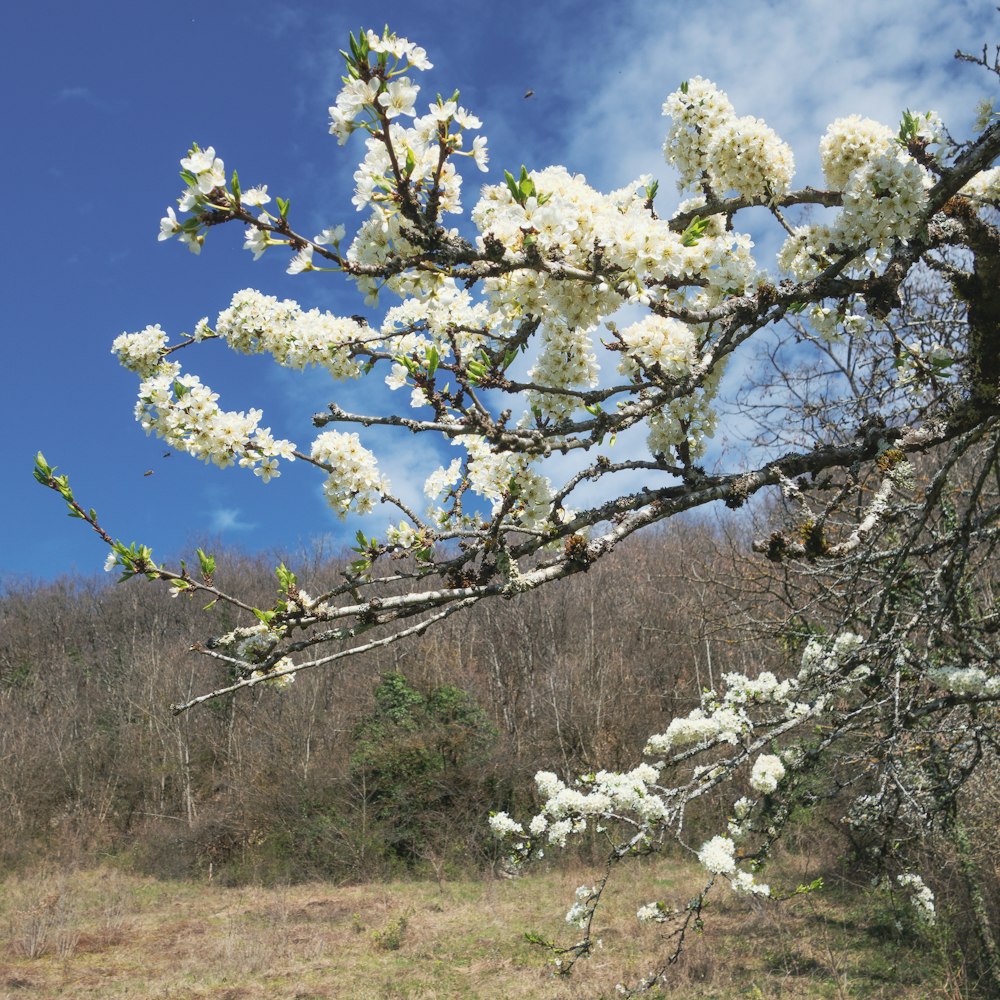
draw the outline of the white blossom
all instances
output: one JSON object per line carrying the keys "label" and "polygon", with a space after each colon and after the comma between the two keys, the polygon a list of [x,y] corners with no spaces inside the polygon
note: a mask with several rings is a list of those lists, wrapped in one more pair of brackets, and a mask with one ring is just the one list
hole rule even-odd
{"label": "white blossom", "polygon": [[723,836],[715,836],[701,846],[698,852],[698,860],[705,869],[714,874],[729,875],[736,871],[735,850],[735,845],[731,839]]}
{"label": "white blossom", "polygon": [[362,514],[370,512],[375,504],[388,489],[388,483],[378,472],[375,456],[361,445],[357,434],[334,431],[324,431],[312,443],[311,458],[327,466],[330,472],[322,487],[330,505],[339,516],[344,517],[352,510]]}
{"label": "white blossom", "polygon": [[774,792],[786,772],[785,766],[777,755],[767,754],[761,754],[754,763],[749,784],[756,790],[765,793]]}
{"label": "white blossom", "polygon": [[935,897],[932,891],[923,881],[919,875],[912,873],[905,873],[897,876],[896,880],[900,887],[906,891],[919,920],[925,924],[932,925],[936,923]]}

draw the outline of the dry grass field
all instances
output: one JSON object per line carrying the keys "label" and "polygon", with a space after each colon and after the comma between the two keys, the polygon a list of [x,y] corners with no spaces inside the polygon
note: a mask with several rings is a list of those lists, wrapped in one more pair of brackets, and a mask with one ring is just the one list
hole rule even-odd
{"label": "dry grass field", "polygon": [[[0,888],[0,996],[3,1000],[165,998],[189,1000],[271,1000],[501,998],[611,998],[619,981],[639,978],[657,945],[658,929],[637,924],[634,903],[659,895],[684,901],[699,885],[697,869],[663,860],[629,871],[600,922],[601,949],[568,979],[554,978],[546,953],[523,938],[529,930],[568,941],[570,928],[561,921],[576,886],[594,876],[586,870],[541,873],[513,881],[407,882],[359,886],[311,884],[272,888],[226,888],[213,883],[163,882],[129,875],[112,868],[11,877]],[[780,903],[751,903],[723,890],[705,913],[705,931],[692,939],[669,984],[657,996],[675,998],[955,998],[963,996],[959,972],[938,940],[898,932],[887,899],[842,885]]]}

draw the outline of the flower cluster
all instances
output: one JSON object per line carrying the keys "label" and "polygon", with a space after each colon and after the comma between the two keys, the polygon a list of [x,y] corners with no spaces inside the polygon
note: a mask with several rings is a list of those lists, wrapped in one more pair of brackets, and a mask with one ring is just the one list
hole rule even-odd
{"label": "flower cluster", "polygon": [[564,518],[567,512],[553,511],[552,506],[553,493],[550,481],[531,468],[531,458],[522,454],[495,451],[484,438],[474,435],[460,435],[452,443],[465,447],[467,453],[466,480],[473,492],[491,502],[494,514],[507,504],[515,522],[525,527],[537,526],[553,517]]}
{"label": "flower cluster", "polygon": [[751,828],[751,817],[755,805],[755,801],[746,797],[742,797],[733,804],[733,814],[728,823],[728,832],[731,839],[738,841],[746,837]]}
{"label": "flower cluster", "polygon": [[[354,175],[355,187],[353,202],[358,210],[369,209],[372,213],[351,246],[349,257],[352,263],[376,266],[393,256],[406,257],[415,249],[399,227],[400,214],[411,224],[418,215],[435,224],[441,213],[460,213],[461,178],[452,157],[470,157],[481,171],[487,170],[488,154],[485,137],[477,136],[466,149],[465,132],[481,129],[482,121],[458,104],[457,93],[450,101],[438,97],[424,116],[418,116],[416,104],[420,89],[405,72],[432,68],[423,49],[387,30],[381,36],[369,31],[351,42],[344,85],[330,109],[330,131],[343,144],[356,129],[367,132],[365,156]],[[425,274],[422,282],[400,276],[386,283],[401,295],[434,285]],[[369,300],[376,298],[381,281],[354,271],[358,284]],[[410,126],[402,125],[401,119],[413,119]]]}
{"label": "flower cluster", "polygon": [[[650,183],[648,177],[604,196],[589,186],[581,175],[572,175],[560,166],[539,171],[523,171],[520,184],[486,186],[471,216],[479,231],[478,247],[500,246],[507,253],[529,259],[537,255],[557,263],[552,269],[521,268],[484,282],[491,314],[501,330],[514,330],[526,317],[539,317],[541,350],[528,375],[548,391],[530,393],[524,422],[530,423],[534,414],[560,421],[569,417],[580,402],[551,390],[591,388],[599,375],[594,338],[600,324],[627,302],[677,304],[685,302],[689,292],[677,288],[678,281],[690,281],[697,289],[690,304],[706,308],[728,292],[744,290],[758,278],[749,237],[708,222],[696,236],[685,237],[649,211],[644,197]],[[635,361],[664,362],[663,376],[680,374],[692,335],[664,328],[656,318],[627,332],[635,338]],[[661,430],[654,444],[660,451],[684,436],[677,425],[701,420],[707,437],[712,419],[703,397],[688,422],[683,413],[658,414]],[[599,265],[609,277],[602,281],[582,280]]]}
{"label": "flower cluster", "polygon": [[714,874],[731,875],[736,871],[735,845],[732,840],[724,836],[715,836],[703,844],[698,853],[699,863],[708,871]]}
{"label": "flower cluster", "polygon": [[[398,359],[384,380],[393,391],[408,385],[413,365],[428,372],[438,364],[452,360],[456,351],[472,357],[484,342],[489,320],[488,309],[484,302],[474,302],[468,291],[457,286],[454,281],[441,281],[427,294],[409,299],[387,311],[380,330],[385,343]],[[427,399],[421,395],[418,405],[424,405]]]}
{"label": "flower cluster", "polygon": [[732,192],[748,200],[772,201],[788,190],[794,171],[794,158],[791,150],[766,123],[754,117],[736,117],[729,98],[710,81],[696,76],[669,96],[663,106],[663,113],[673,120],[664,147],[665,158],[680,174],[679,187],[699,189],[707,182],[716,197]]}
{"label": "flower cluster", "polygon": [[731,838],[724,836],[715,836],[701,846],[698,852],[698,861],[710,874],[727,876],[734,890],[743,894],[769,896],[771,891],[767,884],[757,882],[752,873],[737,867],[736,846]]}
{"label": "flower cluster", "polygon": [[[576,787],[568,786],[552,772],[539,771],[534,778],[539,794],[544,800],[542,810],[531,819],[528,832],[536,839],[545,836],[549,843],[564,846],[569,835],[584,832],[588,827],[588,820],[626,811],[636,814],[642,823],[650,826],[662,821],[668,814],[668,805],[653,787],[659,776],[659,766],[642,764],[627,773],[601,771],[581,778]],[[524,835],[524,828],[501,812],[491,819],[491,825],[498,836]]]}
{"label": "flower cluster", "polygon": [[[712,403],[724,370],[723,363],[718,363],[693,386],[682,392],[677,392],[677,384],[691,373],[697,361],[701,331],[680,321],[652,314],[616,332],[622,346],[619,370],[636,381],[652,381],[676,393],[671,400],[651,414],[647,422],[649,427],[648,446],[652,454],[669,454],[674,447],[686,441],[692,458],[703,452],[706,439],[713,435],[717,417]],[[740,256],[734,252],[728,265],[721,263],[711,271],[718,277],[722,270],[730,266],[742,272],[741,276],[732,275],[738,288],[750,277],[739,262]],[[711,289],[699,296],[702,305],[708,305],[714,297]],[[720,245],[725,242],[720,238],[703,240],[705,246]],[[752,263],[747,247],[747,259]]]}
{"label": "flower cluster", "polygon": [[[597,384],[599,367],[594,349],[594,328],[569,328],[559,325],[546,325],[542,331],[542,345],[535,363],[527,374],[531,382],[538,386],[558,388],[591,388]],[[557,393],[531,390],[528,394],[529,411],[533,417],[538,414],[560,421],[569,418],[579,405],[578,398]]]}
{"label": "flower cluster", "polygon": [[157,324],[148,326],[142,331],[135,333],[123,333],[113,341],[112,350],[124,367],[134,372],[144,379],[153,375],[160,366],[164,349],[168,340],[166,333]]}
{"label": "flower cluster", "polygon": [[367,347],[377,346],[377,338],[364,336],[371,332],[353,319],[337,317],[316,309],[305,311],[292,300],[280,300],[251,289],[244,289],[234,294],[229,308],[219,314],[215,332],[234,349],[243,353],[270,353],[280,365],[300,370],[313,365],[323,367],[337,379],[358,378],[362,371],[350,352],[364,338]]}
{"label": "flower cluster", "polygon": [[624,348],[619,366],[621,373],[637,378],[643,375],[663,381],[675,381],[688,374],[697,358],[698,335],[692,327],[679,321],[652,314],[620,330],[619,335]]}
{"label": "flower cluster", "polygon": [[703,694],[701,707],[692,710],[686,717],[673,719],[664,733],[651,736],[647,742],[646,754],[664,754],[676,748],[693,744],[715,745],[720,744],[736,745],[741,739],[754,731],[755,724],[747,709],[752,704],[770,704],[780,706],[787,718],[803,718],[814,710],[812,705],[796,700],[798,681],[788,680],[779,682],[771,672],[764,671],[757,678],[751,679],[740,673],[726,673],[723,678],[728,688],[720,700],[712,690]]}
{"label": "flower cluster", "polygon": [[[216,156],[213,146],[203,150],[196,144],[189,151],[187,157],[181,159],[182,176],[187,185],[177,201],[181,212],[194,212],[204,206],[212,193],[226,186],[224,162]],[[200,253],[204,240],[204,234],[196,219],[179,221],[173,208],[168,207],[166,216],[161,219],[158,240],[163,241],[176,235],[195,254]]]}
{"label": "flower cluster", "polygon": [[663,923],[667,918],[668,914],[662,902],[655,901],[644,905],[637,910],[636,914],[637,920],[641,923]]}
{"label": "flower cluster", "polygon": [[357,434],[334,431],[326,431],[319,435],[312,444],[311,458],[325,467],[329,474],[324,483],[324,493],[330,505],[339,516],[344,517],[352,510],[359,514],[369,513],[389,488],[387,481],[378,472],[375,456],[361,445]]}
{"label": "flower cluster", "polygon": [[794,159],[791,150],[765,122],[753,117],[741,117],[728,120],[713,130],[708,148],[709,176],[713,190],[718,194],[734,191],[743,198],[759,201],[773,200],[787,191],[794,173]]}
{"label": "flower cluster", "polygon": [[669,95],[663,105],[662,114],[672,119],[663,148],[665,159],[679,171],[679,189],[696,188],[708,174],[709,166],[708,146],[711,137],[717,129],[735,117],[735,110],[728,97],[709,80],[696,76]]}
{"label": "flower cluster", "polygon": [[895,134],[889,127],[874,120],[852,115],[836,120],[828,126],[819,146],[821,164],[826,182],[831,189],[841,191],[845,189],[854,173],[874,159],[890,152],[896,144]]}
{"label": "flower cluster", "polygon": [[[778,254],[779,265],[799,279],[806,280],[820,273],[842,254],[872,264],[895,241],[907,241],[919,224],[926,206],[930,175],[902,146],[888,126],[855,115],[837,120],[830,125],[820,143],[820,158],[826,181],[831,188],[843,192],[843,208],[832,224],[816,223],[794,229]],[[931,124],[937,119],[933,112],[918,118],[908,117],[914,124],[914,136],[936,134]]]}
{"label": "flower cluster", "polygon": [[280,475],[277,459],[294,460],[294,445],[291,441],[274,438],[269,428],[258,427],[263,411],[254,408],[246,412],[223,411],[218,404],[218,396],[195,375],[181,375],[176,364],[161,363],[154,374],[141,383],[135,413],[146,433],[155,433],[173,447],[182,450],[203,461],[224,467],[237,463],[242,467],[251,468],[264,483]]}
{"label": "flower cluster", "polygon": [[461,467],[461,459],[455,458],[447,468],[441,466],[427,478],[424,485],[424,494],[432,500],[440,498],[442,494],[453,488],[460,475]]}
{"label": "flower cluster", "polygon": [[897,876],[896,882],[907,894],[919,920],[928,925],[933,925],[936,921],[935,897],[931,889],[925,884],[920,876],[913,873],[905,873]]}
{"label": "flower cluster", "polygon": [[849,247],[883,248],[893,240],[906,240],[912,235],[926,205],[926,171],[908,154],[901,150],[875,156],[853,172],[844,189],[844,205],[834,236],[835,243]]}
{"label": "flower cluster", "polygon": [[502,837],[513,835],[524,836],[524,831],[523,826],[518,822],[514,820],[505,812],[498,812],[491,815],[489,819],[489,825],[497,836]]}
{"label": "flower cluster", "polygon": [[750,781],[751,787],[760,792],[767,794],[774,792],[777,788],[779,783],[786,773],[786,769],[779,756],[771,754],[761,754],[754,763],[751,774]]}
{"label": "flower cluster", "polygon": [[977,695],[1000,696],[1000,675],[989,676],[981,667],[959,667],[953,666],[932,669],[928,673],[928,678],[938,687],[956,695]]}
{"label": "flower cluster", "polygon": [[841,676],[849,683],[857,682],[868,675],[868,668],[863,665],[854,665],[850,671],[844,669],[856,659],[858,652],[863,649],[865,642],[862,636],[849,632],[844,632],[835,637],[832,642],[810,639],[804,648],[797,683],[803,684],[818,679],[829,679]]}
{"label": "flower cluster", "polygon": [[593,887],[584,885],[578,887],[575,893],[575,900],[565,918],[566,922],[581,928],[585,927],[588,919],[593,911],[593,903],[598,891]]}
{"label": "flower cluster", "polygon": [[[400,114],[412,114],[418,88],[407,77],[397,75],[409,69],[426,70],[432,67],[423,48],[386,30],[381,36],[370,29],[355,42],[352,35],[352,60],[349,56],[349,66],[353,65],[354,73],[343,80],[345,85],[329,110],[331,117],[330,133],[336,135],[340,144],[344,143],[352,132],[365,125],[357,120],[365,112],[381,109],[390,120]],[[369,52],[376,57],[375,66],[370,64]],[[388,66],[388,57],[392,57],[393,65]]]}
{"label": "flower cluster", "polygon": [[270,687],[279,690],[286,690],[295,680],[294,665],[292,660],[288,657],[282,657],[268,671],[254,670],[250,675],[251,683],[267,682]]}

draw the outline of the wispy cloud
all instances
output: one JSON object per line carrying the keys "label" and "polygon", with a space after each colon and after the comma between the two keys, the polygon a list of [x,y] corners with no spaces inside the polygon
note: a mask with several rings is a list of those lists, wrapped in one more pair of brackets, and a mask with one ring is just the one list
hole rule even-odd
{"label": "wispy cloud", "polygon": [[120,112],[125,106],[125,102],[121,99],[110,100],[94,91],[89,87],[81,85],[70,85],[57,90],[53,98],[57,103],[68,104],[83,104],[103,113]]}
{"label": "wispy cloud", "polygon": [[254,530],[256,525],[242,519],[242,512],[240,508],[217,508],[209,512],[209,520],[212,531],[221,533],[228,532],[245,532]]}
{"label": "wispy cloud", "polygon": [[307,14],[302,8],[282,4],[269,7],[266,23],[274,38],[281,38],[301,31],[307,21]]}
{"label": "wispy cloud", "polygon": [[959,135],[968,127],[978,97],[989,87],[989,81],[951,58],[956,47],[977,48],[998,26],[991,6],[962,0],[943,5],[933,0],[845,0],[835,5],[822,0],[735,5],[727,0],[705,0],[695,16],[682,16],[676,0],[631,0],[615,7],[623,24],[643,24],[642,32],[610,34],[593,62],[569,64],[567,71],[588,99],[567,110],[572,123],[570,157],[587,163],[594,182],[612,188],[647,170],[663,178],[667,173],[658,145],[667,124],[660,114],[663,98],[683,80],[698,74],[712,79],[728,93],[738,112],[764,118],[795,150],[800,182],[818,182],[818,140],[831,120],[854,112],[896,125],[903,110],[936,109]]}

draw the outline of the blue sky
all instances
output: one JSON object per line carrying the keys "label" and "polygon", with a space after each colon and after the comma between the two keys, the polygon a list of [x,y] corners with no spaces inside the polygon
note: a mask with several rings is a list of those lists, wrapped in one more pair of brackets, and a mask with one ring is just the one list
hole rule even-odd
{"label": "blue sky", "polygon": [[[32,482],[31,465],[37,449],[69,475],[82,502],[94,507],[115,537],[146,542],[164,559],[210,538],[247,548],[301,549],[320,539],[336,548],[348,534],[324,504],[315,470],[293,466],[267,486],[240,470],[211,469],[146,437],[132,418],[136,382],[108,353],[114,336],[159,322],[173,337],[226,306],[234,290],[248,286],[346,315],[363,308],[354,290],[336,275],[287,276],[279,256],[253,263],[236,228],[212,233],[200,258],[175,242],[157,243],[158,221],[180,192],[177,162],[193,141],[212,146],[245,185],[261,183],[292,200],[293,217],[304,231],[360,222],[350,202],[360,140],[341,148],[327,132],[327,109],[336,96],[348,30],[385,24],[424,46],[435,68],[421,76],[421,100],[461,88],[463,104],[483,119],[491,153],[489,175],[466,172],[465,206],[470,208],[479,179],[496,183],[504,170],[563,163],[601,189],[619,187],[647,170],[662,180],[661,213],[677,198],[661,155],[663,98],[683,79],[700,73],[726,89],[738,112],[763,117],[796,150],[797,184],[818,183],[816,144],[831,119],[854,111],[895,125],[903,108],[938,110],[956,136],[967,135],[977,99],[995,90],[986,74],[951,60],[957,46],[974,51],[1000,35],[994,4],[967,0],[757,0],[705,0],[697,6],[668,0],[466,2],[447,16],[441,3],[329,1],[278,6],[271,2],[72,3],[53,0],[7,13],[4,75],[8,145],[1,162],[8,228],[2,274],[8,357],[0,406],[11,440],[0,489],[4,534],[0,579],[44,578],[99,570],[107,551],[82,524],[65,518],[57,498]],[[310,416],[334,396],[350,409],[352,396],[321,376],[281,372],[261,358],[237,358],[216,344],[185,360],[236,410],[260,404],[273,431],[308,446]],[[425,453],[411,440],[388,445],[379,457],[398,492],[416,497],[424,474],[412,471]],[[375,514],[370,529],[383,530],[387,515]]]}

